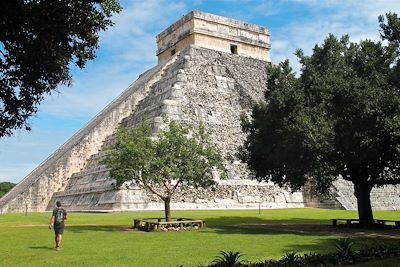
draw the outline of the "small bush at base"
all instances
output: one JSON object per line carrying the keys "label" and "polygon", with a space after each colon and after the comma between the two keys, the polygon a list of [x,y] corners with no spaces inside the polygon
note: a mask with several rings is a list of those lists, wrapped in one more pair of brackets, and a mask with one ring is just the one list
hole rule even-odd
{"label": "small bush at base", "polygon": [[352,249],[354,242],[349,238],[342,238],[344,239],[339,239],[335,241],[335,246],[337,250],[337,252],[336,252],[339,257],[346,259],[352,256],[353,256],[354,252]]}
{"label": "small bush at base", "polygon": [[353,250],[354,242],[349,238],[335,240],[336,253],[320,254],[311,252],[302,256],[290,251],[284,255],[282,259],[278,260],[272,260],[272,259],[254,263],[246,263],[239,260],[243,255],[239,252],[227,252],[221,251],[220,254],[208,267],[235,267],[239,266],[244,267],[311,267],[316,266],[320,267],[341,265],[346,264],[352,264],[383,258],[400,256],[400,243],[396,244],[388,244],[380,243],[357,250]]}
{"label": "small bush at base", "polygon": [[216,257],[211,266],[220,267],[238,267],[243,266],[240,259],[240,258],[244,255],[239,252],[235,252],[229,251],[228,252],[220,251],[220,255]]}

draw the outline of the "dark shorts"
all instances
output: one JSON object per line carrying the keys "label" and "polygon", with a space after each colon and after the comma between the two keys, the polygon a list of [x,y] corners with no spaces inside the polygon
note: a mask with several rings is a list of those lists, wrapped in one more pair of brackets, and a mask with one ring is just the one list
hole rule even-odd
{"label": "dark shorts", "polygon": [[54,226],[54,229],[55,235],[62,235],[64,231],[64,226]]}

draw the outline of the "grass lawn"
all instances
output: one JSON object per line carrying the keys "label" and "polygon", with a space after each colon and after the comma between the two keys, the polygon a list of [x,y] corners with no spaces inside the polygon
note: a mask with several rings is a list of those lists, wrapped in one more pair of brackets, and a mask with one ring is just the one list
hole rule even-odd
{"label": "grass lawn", "polygon": [[[257,210],[190,211],[173,211],[173,217],[180,217],[206,220],[207,228],[202,230],[173,232],[148,232],[129,231],[133,218],[146,218],[163,217],[163,212],[131,212],[102,214],[98,213],[70,213],[68,219],[61,251],[57,253],[54,249],[53,231],[47,228],[51,213],[12,214],[0,215],[0,266],[141,266],[177,266],[181,264],[185,266],[193,266],[210,263],[220,251],[239,251],[245,254],[244,259],[251,261],[258,261],[272,258],[279,259],[287,252],[293,251],[297,253],[315,252],[322,253],[334,250],[333,240],[338,238],[337,236],[305,234],[263,229],[251,229],[236,227],[241,225],[252,224],[280,224],[284,223],[315,224],[330,224],[330,218],[357,218],[356,212],[350,211],[324,210],[318,209],[286,209],[282,210],[262,210],[260,215]],[[400,217],[400,211],[374,212],[375,218],[388,219],[395,219]],[[358,237],[356,243],[369,242],[368,238]]]}

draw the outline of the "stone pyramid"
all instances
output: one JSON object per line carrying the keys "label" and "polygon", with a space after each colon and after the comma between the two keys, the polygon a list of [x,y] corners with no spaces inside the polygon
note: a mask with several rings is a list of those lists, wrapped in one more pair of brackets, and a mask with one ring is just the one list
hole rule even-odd
{"label": "stone pyramid", "polygon": [[177,194],[171,205],[173,209],[177,209],[299,207],[303,206],[302,193],[292,194],[271,184],[259,183],[249,179],[246,166],[233,157],[244,138],[240,125],[240,115],[249,111],[254,103],[263,97],[263,92],[266,88],[266,65],[269,60],[269,32],[266,28],[202,12],[192,11],[157,36],[159,64],[141,75],[133,84],[32,172],[0,201],[1,212],[43,211],[52,209],[56,200],[61,200],[67,209],[81,211],[95,210],[99,211],[163,209],[162,203],[151,194],[137,187],[127,189],[113,190],[113,180],[105,166],[99,164],[99,160],[105,156],[105,151],[115,138],[115,131],[119,126],[132,127],[144,119],[152,122],[154,135],[164,127],[163,116],[189,126],[195,126],[202,122],[213,131],[213,141],[226,158],[231,158],[225,162],[228,172],[228,179],[220,180],[218,175],[213,175],[218,185],[209,189],[190,189]]}
{"label": "stone pyramid", "polygon": [[[144,73],[118,97],[104,109],[84,127],[60,147],[7,194],[0,199],[0,213],[51,210],[56,200],[61,200],[67,209],[78,211],[106,211],[163,209],[163,204],[151,194],[138,187],[117,190],[113,190],[113,180],[105,167],[98,162],[105,156],[106,150],[115,139],[115,132],[119,126],[132,127],[144,119],[152,123],[154,136],[164,127],[164,117],[178,121],[186,126],[195,126],[202,122],[213,131],[213,142],[222,152],[226,160],[224,164],[228,170],[228,179],[221,180],[215,173],[216,186],[208,189],[190,189],[176,194],[171,204],[172,209],[286,208],[293,207],[316,206],[352,209],[356,209],[356,201],[351,183],[339,179],[332,187],[331,194],[323,201],[306,192],[304,197],[302,192],[291,193],[270,183],[259,183],[249,179],[249,173],[245,166],[235,156],[238,147],[244,139],[240,124],[240,114],[249,112],[253,104],[262,99],[267,77],[266,65],[270,60],[269,32],[266,28],[227,18],[197,11],[192,11],[157,36],[158,55],[158,65]],[[400,186],[386,186],[382,188],[374,188],[371,193],[371,201],[374,209],[400,209]]]}

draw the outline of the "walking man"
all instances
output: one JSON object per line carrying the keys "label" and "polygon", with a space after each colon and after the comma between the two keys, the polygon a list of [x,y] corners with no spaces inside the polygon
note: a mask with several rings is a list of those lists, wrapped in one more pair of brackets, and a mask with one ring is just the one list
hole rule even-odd
{"label": "walking man", "polygon": [[50,230],[53,226],[54,227],[55,237],[55,247],[58,252],[60,250],[60,246],[65,225],[64,222],[67,218],[67,211],[61,207],[61,201],[57,201],[56,204],[57,207],[53,210],[52,216],[50,221],[49,228]]}

